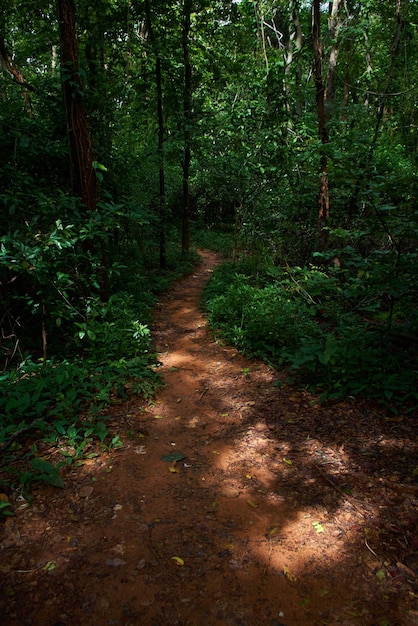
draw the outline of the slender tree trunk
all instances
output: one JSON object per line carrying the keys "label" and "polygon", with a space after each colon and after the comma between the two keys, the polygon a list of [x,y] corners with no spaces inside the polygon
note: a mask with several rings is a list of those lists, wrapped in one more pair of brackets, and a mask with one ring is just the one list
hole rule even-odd
{"label": "slender tree trunk", "polygon": [[190,215],[190,198],[189,179],[191,156],[191,132],[190,128],[191,124],[192,94],[192,69],[190,60],[189,43],[191,20],[192,0],[184,0],[183,11],[183,28],[182,39],[184,70],[184,94],[183,105],[184,139],[183,176],[183,206],[182,229],[182,254],[188,254],[190,247],[190,233],[189,229]]}
{"label": "slender tree trunk", "polygon": [[[57,7],[60,41],[61,67],[61,76],[65,107],[70,158],[70,180],[73,194],[82,199],[82,211],[85,215],[96,210],[98,198],[98,183],[94,165],[93,151],[89,127],[83,101],[83,85],[80,77],[76,31],[76,20],[74,0],[57,0]],[[106,243],[102,236],[99,242],[99,248],[101,256],[100,295],[105,302],[109,295]],[[85,248],[89,249],[90,244],[85,244]]]}
{"label": "slender tree trunk", "polygon": [[[302,31],[299,14],[300,4],[300,0],[289,0],[289,12],[292,18],[292,26],[289,27],[289,37],[287,46],[284,52],[284,63],[285,67],[284,74],[284,90],[287,98],[286,103],[286,107],[289,114],[291,113],[290,103],[288,97],[291,92],[291,86],[289,78],[291,68],[294,61],[294,51],[297,55],[296,64],[295,82],[298,90],[301,80],[302,74],[299,57],[302,47]],[[300,118],[302,114],[302,103],[298,94],[296,101],[296,115]]]}
{"label": "slender tree trunk", "polygon": [[95,210],[98,197],[98,190],[97,179],[93,164],[94,160],[91,139],[85,110],[83,102],[83,86],[80,78],[75,21],[75,9],[74,0],[57,0],[58,17],[61,49],[61,67],[62,83],[66,113],[67,131],[70,153],[70,177],[72,190],[75,195],[81,197],[85,211]]}
{"label": "slender tree trunk", "polygon": [[155,73],[157,100],[158,134],[158,151],[159,173],[159,208],[158,212],[159,230],[159,259],[161,269],[166,269],[167,264],[166,257],[166,245],[165,222],[166,216],[165,205],[166,201],[165,186],[164,144],[164,128],[163,105],[163,97],[161,59],[156,42],[152,22],[150,4],[149,0],[145,0],[146,19],[148,31],[156,62]]}
{"label": "slender tree trunk", "polygon": [[[316,102],[318,125],[318,134],[322,145],[328,144],[329,139],[326,121],[325,104],[325,87],[322,74],[322,54],[321,31],[320,0],[313,0],[312,7],[312,28],[313,42],[314,64],[313,71],[316,90]],[[327,243],[327,232],[325,228],[329,215],[328,163],[326,154],[322,153],[320,161],[320,189],[318,197],[318,229],[321,248],[325,250]]]}
{"label": "slender tree trunk", "polygon": [[329,3],[330,10],[329,25],[329,31],[330,39],[332,42],[329,58],[329,66],[327,78],[326,91],[325,98],[327,103],[332,103],[334,96],[334,85],[339,47],[337,40],[338,34],[341,24],[340,15],[339,11],[340,11],[341,0],[334,0]]}

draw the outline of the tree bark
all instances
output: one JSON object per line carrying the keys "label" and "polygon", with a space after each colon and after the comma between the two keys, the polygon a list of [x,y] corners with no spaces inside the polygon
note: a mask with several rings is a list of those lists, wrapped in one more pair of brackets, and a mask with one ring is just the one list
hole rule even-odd
{"label": "tree bark", "polygon": [[338,52],[339,48],[337,40],[338,34],[341,24],[339,11],[340,11],[341,0],[334,0],[329,3],[330,10],[329,25],[329,32],[331,43],[332,41],[329,57],[329,65],[326,88],[325,98],[327,103],[331,103],[334,98],[334,83],[336,71]]}
{"label": "tree bark", "polygon": [[[322,54],[321,29],[320,0],[313,0],[312,7],[312,29],[313,43],[314,63],[313,72],[316,90],[316,102],[318,125],[318,134],[322,145],[328,144],[329,139],[326,121],[325,104],[325,87],[322,74]],[[328,175],[328,163],[326,154],[322,151],[320,161],[320,189],[318,197],[318,230],[321,249],[325,249],[327,244],[327,232],[325,228],[329,215],[329,198]]]}
{"label": "tree bark", "polygon": [[[70,159],[69,167],[70,171],[70,182],[73,194],[82,199],[82,206],[81,210],[85,215],[96,210],[98,198],[98,182],[94,166],[94,157],[89,127],[83,101],[83,86],[79,70],[78,53],[76,31],[76,20],[74,0],[57,0],[57,7],[60,41],[61,69],[61,77],[65,108]],[[101,257],[100,284],[100,295],[103,301],[108,300],[109,294],[106,241],[101,237],[99,243],[99,248]],[[90,250],[90,243],[85,242],[85,249]]]}
{"label": "tree bark", "polygon": [[[292,26],[289,26],[289,33],[288,42],[284,52],[284,63],[285,67],[284,74],[284,91],[286,95],[286,107],[289,114],[291,114],[291,109],[289,100],[289,96],[291,92],[291,87],[289,77],[291,67],[294,61],[294,50],[297,54],[295,80],[296,87],[298,88],[301,82],[302,73],[299,56],[302,49],[302,29],[299,16],[300,0],[290,0],[289,5],[289,12],[292,18]],[[300,118],[302,114],[302,104],[299,94],[296,100],[296,115]]]}
{"label": "tree bark", "polygon": [[70,175],[71,187],[74,195],[81,197],[85,211],[95,210],[98,197],[98,187],[96,174],[93,165],[94,160],[91,139],[83,99],[83,86],[80,78],[75,21],[75,7],[74,0],[57,0],[57,5],[61,51],[61,73],[65,107],[70,156]]}
{"label": "tree bark", "polygon": [[164,128],[163,105],[163,97],[161,59],[156,42],[152,22],[150,4],[149,0],[145,0],[146,20],[150,41],[154,52],[156,65],[155,68],[155,74],[157,98],[158,138],[159,185],[159,205],[158,210],[159,232],[159,253],[160,269],[166,269],[167,264],[166,253],[165,216],[165,205],[166,201],[165,196],[165,176],[164,153]]}

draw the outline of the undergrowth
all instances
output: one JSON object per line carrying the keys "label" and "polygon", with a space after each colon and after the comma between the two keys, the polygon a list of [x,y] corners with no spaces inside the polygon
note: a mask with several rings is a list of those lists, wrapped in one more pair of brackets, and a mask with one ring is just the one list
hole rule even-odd
{"label": "undergrowth", "polygon": [[322,400],[350,396],[357,396],[376,399],[396,413],[400,407],[414,408],[418,397],[418,384],[417,341],[413,302],[404,300],[394,311],[387,307],[376,277],[370,275],[369,281],[360,267],[354,272],[334,267],[273,267],[255,268],[250,261],[236,266],[228,262],[216,269],[203,294],[203,304],[209,315],[209,323],[222,339],[232,343],[249,356],[258,356],[277,368],[288,367],[289,381],[308,385],[313,392],[320,393]]}
{"label": "undergrowth", "polygon": [[[93,295],[85,301],[84,315],[61,329],[62,349],[52,356],[28,354],[22,355],[17,365],[4,370],[0,375],[0,462],[4,478],[0,482],[0,492],[19,492],[29,499],[31,486],[38,481],[63,487],[62,470],[71,463],[78,462],[92,452],[92,446],[109,447],[122,446],[121,442],[108,425],[107,407],[112,403],[127,399],[131,394],[139,394],[146,400],[151,400],[161,383],[156,367],[157,363],[149,326],[152,321],[152,309],[160,292],[168,288],[173,280],[191,272],[200,257],[193,251],[184,257],[174,245],[167,250],[167,270],[161,272],[153,254],[144,259],[144,255],[133,256],[126,270],[126,279],[114,288],[114,292],[106,303]],[[0,518],[13,513],[5,494],[0,506]],[[55,451],[54,461],[41,455],[46,444]]]}

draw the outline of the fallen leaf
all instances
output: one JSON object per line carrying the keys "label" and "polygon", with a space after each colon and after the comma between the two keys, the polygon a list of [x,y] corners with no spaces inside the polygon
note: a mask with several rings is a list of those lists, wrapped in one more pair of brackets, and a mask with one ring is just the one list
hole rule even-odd
{"label": "fallen leaf", "polygon": [[259,505],[253,501],[251,500],[247,500],[247,504],[251,507],[255,509],[258,508]]}
{"label": "fallen leaf", "polygon": [[113,559],[108,559],[104,562],[108,565],[112,567],[118,567],[124,565],[126,565],[126,561],[123,560],[119,558],[115,558]]}
{"label": "fallen leaf", "polygon": [[164,416],[157,414],[159,415],[155,415],[154,418],[157,419],[163,419],[164,417]]}
{"label": "fallen leaf", "polygon": [[286,566],[283,567],[283,572],[285,576],[288,580],[292,582],[296,582],[297,581],[297,577],[290,573],[290,571],[288,567]]}
{"label": "fallen leaf", "polygon": [[93,486],[87,485],[81,488],[79,492],[79,497],[83,498],[87,498],[91,496],[93,494],[94,490]]}
{"label": "fallen leaf", "polygon": [[251,474],[247,474],[244,476],[248,479],[252,479],[252,475]]}
{"label": "fallen leaf", "polygon": [[293,461],[289,460],[291,459],[283,458],[283,460],[286,464],[291,465],[293,464]]}
{"label": "fallen leaf", "polygon": [[56,567],[56,563],[53,561],[49,561],[43,566],[42,570],[47,571],[51,571],[55,569]]}
{"label": "fallen leaf", "polygon": [[176,565],[180,566],[184,566],[184,561],[181,557],[175,556],[173,556],[172,559],[175,563]]}
{"label": "fallen leaf", "polygon": [[380,569],[376,571],[376,576],[379,581],[382,581],[385,577],[386,574],[385,573],[382,569]]}
{"label": "fallen leaf", "polygon": [[319,522],[312,522],[312,525],[317,533],[323,533],[324,531],[324,529],[321,523]]}

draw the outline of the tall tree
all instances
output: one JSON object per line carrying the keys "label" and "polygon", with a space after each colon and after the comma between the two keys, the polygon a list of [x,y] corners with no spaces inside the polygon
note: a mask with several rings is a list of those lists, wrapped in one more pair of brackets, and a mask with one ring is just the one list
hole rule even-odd
{"label": "tall tree", "polygon": [[84,88],[80,74],[76,30],[76,17],[74,0],[57,0],[57,4],[61,52],[61,77],[64,97],[70,157],[70,175],[72,190],[75,195],[81,197],[85,211],[95,210],[98,198],[98,187],[96,173],[94,167],[93,149],[83,99]]}
{"label": "tall tree", "polygon": [[159,175],[159,208],[158,212],[159,230],[159,248],[160,268],[165,269],[167,264],[166,255],[166,243],[165,224],[166,210],[165,177],[164,154],[164,126],[163,103],[163,91],[161,61],[161,56],[155,35],[152,21],[150,4],[149,0],[145,0],[146,20],[148,32],[155,57],[155,78],[157,97],[158,138],[158,153]]}
{"label": "tall tree", "polygon": [[188,253],[190,246],[190,234],[189,230],[190,214],[190,192],[189,183],[191,156],[191,131],[192,109],[192,67],[190,57],[189,41],[191,22],[192,0],[184,0],[183,7],[183,19],[182,40],[184,71],[183,121],[184,127],[184,151],[182,167],[183,171],[183,204],[182,227],[182,253]]}
{"label": "tall tree", "polygon": [[[323,51],[321,37],[321,5],[320,0],[313,0],[312,7],[312,32],[314,63],[313,70],[316,92],[316,103],[318,123],[318,133],[320,141],[323,146],[329,142],[329,138],[327,124],[325,109],[325,86],[323,78],[322,63]],[[329,196],[328,173],[328,160],[324,149],[321,153],[320,164],[320,189],[318,197],[319,212],[318,213],[318,223],[320,242],[322,248],[326,248],[327,236],[327,232],[325,228],[329,215]]]}

